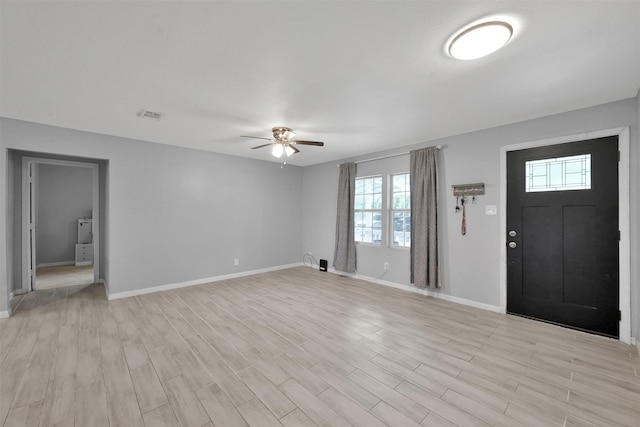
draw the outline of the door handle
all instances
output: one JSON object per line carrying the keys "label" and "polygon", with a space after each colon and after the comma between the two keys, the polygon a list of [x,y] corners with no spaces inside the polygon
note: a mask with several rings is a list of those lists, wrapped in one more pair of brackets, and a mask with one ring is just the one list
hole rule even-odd
{"label": "door handle", "polygon": [[508,245],[509,247],[513,249],[517,247],[517,243],[512,241],[513,242],[509,242]]}

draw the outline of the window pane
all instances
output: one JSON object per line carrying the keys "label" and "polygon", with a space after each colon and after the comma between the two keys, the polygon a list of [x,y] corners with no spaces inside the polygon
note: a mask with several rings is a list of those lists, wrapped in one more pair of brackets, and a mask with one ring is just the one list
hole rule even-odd
{"label": "window pane", "polygon": [[371,179],[365,179],[364,182],[364,193],[367,194],[371,194],[373,191],[373,180]]}
{"label": "window pane", "polygon": [[405,199],[402,194],[394,194],[393,199],[393,209],[403,209],[405,206],[405,202],[404,204]]}
{"label": "window pane", "polygon": [[583,154],[558,158],[527,161],[525,163],[525,192],[554,191],[583,190],[591,189],[591,154]]}
{"label": "window pane", "polygon": [[366,194],[363,196],[364,200],[364,205],[363,209],[372,209],[373,207],[373,195],[371,194]]}
{"label": "window pane", "polygon": [[391,215],[392,227],[392,236],[391,245],[399,247],[409,247],[411,238],[410,229],[410,174],[400,174],[392,176],[392,210]]}
{"label": "window pane", "polygon": [[373,179],[373,192],[376,193],[381,193],[382,191],[382,177],[377,177]]}
{"label": "window pane", "polygon": [[363,212],[363,220],[362,222],[364,227],[372,227],[372,213],[370,212]]}
{"label": "window pane", "polygon": [[380,243],[382,232],[382,177],[369,177],[367,178],[356,178],[355,211],[354,215],[355,223],[354,231],[356,242],[375,243]]}
{"label": "window pane", "polygon": [[380,193],[379,195],[375,195],[374,202],[372,208],[375,209],[382,209],[382,196]]}
{"label": "window pane", "polygon": [[401,212],[393,212],[393,246],[402,246],[409,247],[411,242],[410,225],[410,212],[406,211]]}
{"label": "window pane", "polygon": [[403,231],[404,221],[403,212],[394,212],[393,215],[393,227],[394,231]]}

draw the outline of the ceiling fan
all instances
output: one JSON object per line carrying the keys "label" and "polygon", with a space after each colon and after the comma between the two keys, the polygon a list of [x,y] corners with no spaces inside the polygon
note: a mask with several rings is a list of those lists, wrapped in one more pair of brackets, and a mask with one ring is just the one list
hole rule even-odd
{"label": "ceiling fan", "polygon": [[252,147],[252,149],[257,149],[269,146],[273,146],[272,152],[272,156],[281,158],[283,164],[287,164],[285,158],[301,151],[295,145],[301,145],[324,146],[324,142],[300,140],[293,140],[296,134],[289,127],[272,127],[273,138],[268,138],[243,135],[240,137],[260,139],[271,141],[270,143]]}

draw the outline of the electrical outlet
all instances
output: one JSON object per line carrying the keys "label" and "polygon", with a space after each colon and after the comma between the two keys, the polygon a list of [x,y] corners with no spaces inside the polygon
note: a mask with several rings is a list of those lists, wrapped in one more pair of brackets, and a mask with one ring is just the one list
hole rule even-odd
{"label": "electrical outlet", "polygon": [[237,258],[235,259],[234,260],[234,266],[238,266],[239,264],[239,259]]}
{"label": "electrical outlet", "polygon": [[388,262],[384,262],[384,270],[388,270],[389,268],[389,264]]}

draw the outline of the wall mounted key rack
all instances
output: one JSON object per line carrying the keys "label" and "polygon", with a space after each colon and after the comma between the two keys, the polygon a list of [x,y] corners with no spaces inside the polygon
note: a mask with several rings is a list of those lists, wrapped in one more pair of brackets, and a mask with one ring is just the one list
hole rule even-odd
{"label": "wall mounted key rack", "polygon": [[466,206],[468,197],[472,197],[472,203],[475,203],[476,196],[483,195],[485,194],[485,187],[484,183],[475,183],[471,184],[461,184],[452,186],[453,194],[456,198],[456,203],[455,212],[458,213],[462,210],[462,215],[461,234],[466,235],[467,228],[466,225]]}

